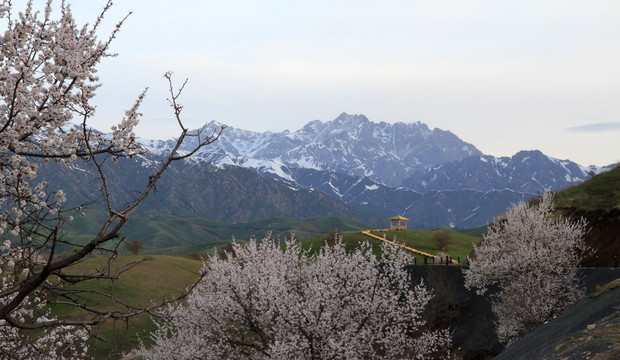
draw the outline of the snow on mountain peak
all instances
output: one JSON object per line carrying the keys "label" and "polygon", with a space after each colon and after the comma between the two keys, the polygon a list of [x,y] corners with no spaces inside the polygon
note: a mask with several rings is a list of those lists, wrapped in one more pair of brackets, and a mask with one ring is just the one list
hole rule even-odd
{"label": "snow on mountain peak", "polygon": [[[374,123],[362,114],[349,114],[343,112],[336,119],[324,122],[317,120],[311,121],[298,131],[268,132],[254,132],[226,126],[218,141],[203,149],[196,155],[215,162],[222,161],[255,168],[261,163],[278,160],[288,167],[311,168],[322,170],[329,169],[356,176],[370,175],[373,179],[385,184],[396,185],[415,171],[445,162],[458,160],[471,155],[482,154],[472,145],[464,142],[450,132],[438,129],[431,130],[422,122],[392,124],[384,122]],[[148,147],[154,150],[172,146],[166,141],[146,141]],[[223,126],[220,122],[212,121],[207,126],[205,131]],[[265,171],[274,167],[260,167]],[[192,146],[191,139],[186,146]]]}

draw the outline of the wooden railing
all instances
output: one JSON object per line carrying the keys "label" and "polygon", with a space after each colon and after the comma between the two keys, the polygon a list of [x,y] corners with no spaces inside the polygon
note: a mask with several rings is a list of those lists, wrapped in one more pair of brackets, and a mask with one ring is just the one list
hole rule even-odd
{"label": "wooden railing", "polygon": [[[428,253],[406,246],[407,245],[397,243],[393,241],[387,239],[387,238],[372,234],[372,232],[384,232],[390,230],[384,229],[374,229],[370,230],[365,230],[361,231],[362,234],[371,237],[385,242],[405,249],[416,254],[422,255],[428,257],[435,258],[435,255]],[[458,262],[452,258],[450,262],[457,264]]]}

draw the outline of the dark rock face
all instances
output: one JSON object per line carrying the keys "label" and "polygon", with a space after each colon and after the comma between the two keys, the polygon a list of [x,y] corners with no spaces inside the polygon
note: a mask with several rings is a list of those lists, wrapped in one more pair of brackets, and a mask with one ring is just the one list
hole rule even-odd
{"label": "dark rock face", "polygon": [[599,211],[595,212],[589,211],[581,211],[569,213],[573,219],[585,218],[588,224],[589,230],[584,237],[587,244],[591,247],[599,250],[586,258],[582,263],[583,266],[617,267],[620,266],[620,233],[619,229],[620,219],[620,209],[609,211]]}
{"label": "dark rock face", "polygon": [[419,265],[408,267],[414,283],[418,284],[421,279],[434,291],[434,297],[428,307],[425,317],[428,323],[434,328],[448,328],[452,336],[452,351],[458,354],[463,359],[489,359],[501,352],[504,347],[496,337],[494,324],[496,319],[492,312],[489,297],[478,295],[473,291],[464,288],[464,279],[461,266],[430,265],[426,266]]}
{"label": "dark rock face", "polygon": [[[589,358],[596,356],[596,359],[605,360],[614,360],[620,358],[620,311],[606,317],[592,324],[590,324],[584,329],[576,332],[568,339],[555,346],[553,353],[545,356],[545,359],[551,360]],[[614,296],[620,297],[620,292]]]}
{"label": "dark rock face", "polygon": [[[496,359],[588,359],[592,358],[601,359],[618,359],[620,355],[620,304],[620,269],[583,269],[589,296],[556,318],[543,325],[510,346],[498,355]],[[613,281],[618,284],[607,288],[602,292],[592,294],[592,290],[596,291],[596,286],[602,287]]]}
{"label": "dark rock face", "polygon": [[[407,268],[415,285],[421,280],[434,290],[435,297],[428,306],[425,319],[433,329],[449,328],[452,335],[452,351],[467,360],[480,359],[578,359],[587,358],[584,354],[592,355],[614,353],[620,346],[620,279],[618,286],[597,296],[589,296],[557,318],[545,324],[507,348],[499,342],[495,333],[496,318],[491,311],[490,295],[481,296],[464,288],[464,279],[461,266],[434,265],[430,266],[415,265]],[[620,277],[620,269],[582,269],[580,273],[587,293],[592,294],[599,288]],[[604,357],[600,359],[614,359],[618,357]]]}

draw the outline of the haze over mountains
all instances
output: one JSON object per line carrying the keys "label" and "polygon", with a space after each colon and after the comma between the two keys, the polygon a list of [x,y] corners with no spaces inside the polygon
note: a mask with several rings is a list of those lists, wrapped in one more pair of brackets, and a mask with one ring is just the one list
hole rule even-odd
{"label": "haze over mountains", "polygon": [[[145,211],[156,211],[188,217],[201,217],[213,220],[242,222],[281,216],[301,218],[323,215],[341,215],[375,226],[385,226],[386,217],[401,214],[410,218],[410,227],[431,228],[443,226],[476,227],[486,225],[513,203],[540,194],[546,189],[558,190],[583,181],[594,174],[612,167],[584,167],[571,161],[551,158],[536,150],[522,151],[510,157],[495,157],[483,154],[473,145],[465,142],[449,131],[428,128],[424,123],[375,123],[363,116],[343,113],[331,122],[312,121],[296,132],[262,133],[227,127],[218,141],[204,148],[191,159],[174,167],[158,185],[158,192],[145,203]],[[134,183],[148,176],[148,170],[160,156],[171,148],[173,141],[141,140],[148,154],[121,162],[111,174],[119,191],[130,192]],[[87,178],[90,169],[82,166],[79,176]],[[222,125],[214,122],[207,125],[207,132]],[[64,179],[65,187],[71,182]]]}

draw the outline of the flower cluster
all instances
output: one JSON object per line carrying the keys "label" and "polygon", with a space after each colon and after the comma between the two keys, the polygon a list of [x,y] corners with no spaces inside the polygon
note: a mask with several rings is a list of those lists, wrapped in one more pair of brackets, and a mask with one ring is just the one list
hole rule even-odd
{"label": "flower cluster", "polygon": [[[127,117],[115,128],[111,139],[89,129],[86,121],[93,116],[95,109],[90,103],[99,85],[95,66],[104,58],[112,55],[106,51],[116,30],[106,42],[98,41],[96,31],[101,18],[92,26],[78,26],[72,17],[69,5],[61,3],[59,20],[52,18],[52,0],[48,1],[42,14],[34,10],[32,1],[28,2],[25,10],[17,15],[13,13],[10,1],[4,0],[0,2],[0,20],[7,25],[5,32],[0,35],[0,231],[19,232],[21,222],[44,209],[53,213],[65,199],[61,191],[56,192],[47,190],[44,183],[35,181],[39,168],[38,159],[70,163],[80,159],[89,160],[98,153],[105,152],[118,156],[127,156],[139,152],[133,131],[140,115],[137,110],[144,94],[127,113]],[[57,200],[52,203],[48,201],[50,195]]]}
{"label": "flower cluster", "polygon": [[[102,59],[114,55],[107,52],[109,45],[121,25],[122,20],[106,41],[97,40],[98,27],[111,3],[107,4],[93,25],[80,26],[76,24],[68,4],[63,1],[57,8],[59,16],[53,16],[53,3],[48,0],[39,11],[35,10],[35,2],[28,0],[22,12],[16,13],[10,0],[0,0],[0,23],[4,28],[0,33],[0,236],[4,239],[13,239],[14,247],[8,240],[0,244],[0,358],[43,358],[58,359],[85,356],[86,348],[84,342],[88,336],[88,327],[68,326],[50,314],[50,295],[48,278],[53,271],[42,271],[51,263],[61,237],[59,228],[72,218],[63,209],[70,195],[61,189],[50,189],[46,182],[37,177],[43,162],[69,164],[79,160],[95,161],[97,154],[108,154],[115,157],[130,156],[138,152],[133,131],[140,115],[137,110],[143,95],[128,112],[127,116],[115,130],[111,138],[91,129],[88,124],[95,110],[91,102],[99,85],[96,67]],[[57,275],[62,273],[57,267],[52,274]]]}
{"label": "flower cluster", "polygon": [[511,343],[529,331],[560,314],[566,309],[584,296],[584,292],[580,285],[577,270],[581,260],[589,251],[583,238],[586,226],[585,220],[575,221],[559,218],[553,213],[553,194],[547,191],[536,206],[531,206],[526,203],[519,203],[507,212],[506,218],[495,223],[488,231],[483,240],[474,250],[474,256],[468,259],[471,267],[464,271],[466,288],[475,289],[480,294],[486,293],[490,287],[496,286],[500,288],[493,301],[493,311],[498,319],[497,333],[500,340],[506,343]]}
{"label": "flower cluster", "polygon": [[171,308],[152,337],[156,345],[153,349],[140,348],[136,353],[147,359],[163,359],[172,356],[177,359],[220,359],[224,358],[247,359],[306,359],[427,358],[431,353],[450,348],[447,332],[425,332],[420,329],[425,324],[420,315],[433,294],[424,284],[412,285],[404,267],[411,259],[396,247],[384,244],[382,257],[376,259],[369,244],[365,243],[351,253],[347,253],[341,241],[323,247],[320,253],[312,256],[297,243],[286,242],[286,250],[282,251],[279,242],[266,239],[261,243],[253,240],[245,246],[234,244],[234,251],[223,258],[212,256],[203,265],[204,277],[187,299],[187,305]]}
{"label": "flower cluster", "polygon": [[[76,359],[85,358],[88,350],[86,343],[89,337],[88,327],[80,328],[73,326],[57,326],[28,332],[12,326],[6,320],[0,319],[0,358],[5,359]],[[5,240],[0,246],[0,293],[6,293],[10,296],[0,296],[0,306],[5,305],[14,299],[10,294],[16,279],[29,276],[29,267],[24,264],[25,261],[34,261],[36,266],[40,266],[45,263],[44,259],[33,255],[23,248],[13,247],[10,240]],[[35,292],[33,296],[25,298],[16,310],[12,311],[12,318],[23,323],[40,323],[54,320],[43,292]]]}

